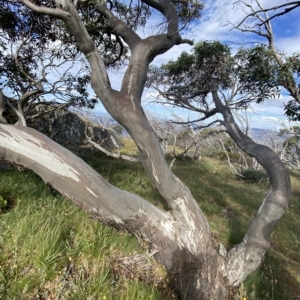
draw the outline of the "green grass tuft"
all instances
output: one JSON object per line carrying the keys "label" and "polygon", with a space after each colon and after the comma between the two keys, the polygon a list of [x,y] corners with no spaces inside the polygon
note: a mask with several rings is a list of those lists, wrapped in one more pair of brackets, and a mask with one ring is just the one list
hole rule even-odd
{"label": "green grass tuft", "polygon": [[149,284],[127,280],[121,286],[116,282],[111,267],[111,258],[118,253],[124,255],[135,252],[145,252],[134,237],[124,232],[120,232],[91,219],[84,212],[62,197],[54,198],[40,178],[31,172],[27,171],[21,173],[17,171],[10,171],[0,173],[0,194],[10,200],[11,207],[0,216],[0,299],[100,299],[104,297],[108,299],[134,299],[129,295],[140,295],[135,299],[164,299],[163,293],[153,284]]}

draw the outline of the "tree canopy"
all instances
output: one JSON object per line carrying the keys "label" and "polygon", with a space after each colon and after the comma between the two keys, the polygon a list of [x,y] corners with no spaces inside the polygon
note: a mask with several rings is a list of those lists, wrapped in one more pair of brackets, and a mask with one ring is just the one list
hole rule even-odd
{"label": "tree canopy", "polygon": [[[153,88],[160,95],[155,101],[162,103],[167,103],[204,114],[202,120],[211,116],[210,110],[215,113],[208,97],[210,91],[209,87],[212,81],[216,83],[220,86],[225,101],[232,108],[245,108],[253,102],[260,103],[267,99],[274,98],[278,98],[286,86],[291,82],[296,86],[300,84],[299,79],[300,74],[299,71],[299,54],[295,54],[286,58],[284,63],[279,65],[274,56],[273,50],[266,45],[262,44],[249,48],[240,48],[234,55],[229,46],[216,41],[203,41],[196,44],[192,49],[191,53],[183,52],[178,58],[160,66],[151,66],[148,78],[148,87]],[[290,99],[285,109],[285,114],[293,120],[297,120],[300,116],[297,113],[299,103],[294,99]]]}
{"label": "tree canopy", "polygon": [[[285,113],[290,119],[295,121],[300,120],[300,105],[299,70],[300,70],[299,51],[291,55],[287,55],[282,50],[277,48],[271,22],[272,19],[286,14],[300,7],[300,1],[294,1],[271,7],[264,8],[259,0],[249,2],[238,0],[234,4],[242,4],[242,8],[245,9],[246,15],[238,24],[234,24],[229,21],[228,23],[233,27],[231,28],[247,33],[255,34],[260,38],[260,42],[264,45],[264,51],[258,54],[263,57],[272,62],[274,68],[269,70],[274,72],[270,74],[276,84],[281,88],[283,88],[290,97],[290,99],[285,106]],[[274,13],[270,18],[269,14],[272,10]]]}

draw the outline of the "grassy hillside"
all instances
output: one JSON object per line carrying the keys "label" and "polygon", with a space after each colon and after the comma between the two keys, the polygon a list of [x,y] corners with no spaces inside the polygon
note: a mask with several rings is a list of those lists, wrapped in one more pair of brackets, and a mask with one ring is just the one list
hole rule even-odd
{"label": "grassy hillside", "polygon": [[[0,172],[0,299],[134,299],[176,299],[176,295],[168,288],[168,280],[162,267],[158,266],[148,253],[147,244],[139,245],[135,237],[102,225],[91,219],[81,210],[57,193],[52,193],[36,175],[29,171],[14,171]],[[267,188],[266,180],[258,184],[246,182],[231,174],[225,162],[209,158],[205,158],[200,161],[176,161],[173,170],[190,188],[196,199],[208,218],[214,237],[229,247],[241,241],[252,217],[260,205]],[[242,286],[232,292],[231,299],[269,299],[288,300],[300,297],[300,259],[299,255],[300,237],[299,217],[300,213],[300,174],[292,172],[293,196],[291,206],[280,222],[272,236],[272,246],[260,268],[250,276]],[[115,159],[111,159],[100,153],[93,157],[84,159],[109,181],[118,187],[138,194],[162,208],[166,208],[164,201],[149,181],[141,165]],[[125,153],[136,154],[136,150],[131,141],[125,140]]]}

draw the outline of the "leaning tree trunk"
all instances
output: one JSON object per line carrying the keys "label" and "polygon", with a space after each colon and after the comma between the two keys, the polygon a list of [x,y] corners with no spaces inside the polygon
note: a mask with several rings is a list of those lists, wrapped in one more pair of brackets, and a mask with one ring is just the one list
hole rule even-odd
{"label": "leaning tree trunk", "polygon": [[37,174],[48,184],[52,186],[77,205],[81,207],[94,218],[102,222],[120,229],[125,229],[149,243],[152,249],[157,251],[155,258],[165,266],[172,279],[172,285],[187,299],[225,299],[229,289],[224,259],[212,245],[208,228],[207,232],[201,233],[199,229],[200,225],[194,223],[197,212],[185,206],[191,196],[187,188],[175,177],[172,177],[181,192],[174,201],[174,209],[168,212],[163,211],[138,196],[119,189],[111,185],[83,161],[71,152],[44,135],[30,128],[4,124],[0,124],[0,159],[19,165],[32,170]]}

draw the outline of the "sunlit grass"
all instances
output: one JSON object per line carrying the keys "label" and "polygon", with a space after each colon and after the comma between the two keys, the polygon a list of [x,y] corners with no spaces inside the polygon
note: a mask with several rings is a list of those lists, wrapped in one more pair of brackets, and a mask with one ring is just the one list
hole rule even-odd
{"label": "sunlit grass", "polygon": [[[115,256],[128,255],[137,252],[143,253],[146,251],[132,235],[112,229],[91,219],[81,210],[58,194],[52,195],[43,182],[31,172],[8,171],[0,173],[0,194],[7,202],[0,215],[0,299],[160,299],[175,299],[169,288],[162,290],[157,287],[155,281],[148,283],[134,279],[130,280],[118,278],[112,269],[111,262]],[[207,217],[214,235],[228,248],[242,241],[252,218],[261,204],[267,189],[267,182],[263,180],[260,184],[248,183],[232,174],[225,161],[205,157],[201,161],[184,160],[175,161],[173,172],[187,184]],[[260,268],[247,278],[243,285],[232,292],[232,299],[267,300],[288,300],[300,295],[300,265],[299,250],[300,232],[299,228],[300,202],[300,173],[292,172],[293,195],[291,205],[272,235],[272,246]],[[167,209],[167,205],[147,177],[141,164],[111,158],[99,153],[93,157],[85,158],[87,162],[109,181],[120,188],[136,193],[162,208]],[[124,154],[138,156],[137,150],[132,141],[125,141]]]}
{"label": "sunlit grass", "polygon": [[122,154],[134,157],[138,157],[139,155],[138,149],[136,145],[132,139],[127,137],[128,138],[122,138],[122,142],[123,146],[121,150],[121,152]]}
{"label": "sunlit grass", "polygon": [[121,285],[117,282],[111,269],[111,260],[114,255],[128,255],[135,252],[145,252],[134,237],[124,232],[120,232],[91,219],[84,212],[62,197],[58,195],[58,199],[53,196],[38,177],[29,171],[21,172],[12,171],[0,173],[0,194],[7,199],[11,206],[2,212],[0,219],[0,299],[100,299],[104,297],[108,299],[133,299],[130,295],[139,295],[147,299],[165,299],[163,295],[154,284],[149,284],[127,280]]}

